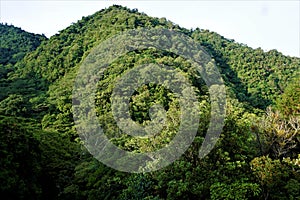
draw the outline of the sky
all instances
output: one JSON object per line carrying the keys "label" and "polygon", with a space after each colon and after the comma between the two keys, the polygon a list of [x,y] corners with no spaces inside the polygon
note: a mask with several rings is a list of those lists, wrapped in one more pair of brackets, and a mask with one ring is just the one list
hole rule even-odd
{"label": "sky", "polygon": [[161,1],[139,0],[117,1],[106,0],[82,1],[54,1],[50,0],[44,1],[32,1],[24,0],[20,1],[8,0],[0,0],[0,21],[20,27],[24,30],[35,33],[44,34],[49,37],[57,33],[78,20],[95,12],[114,4],[122,5],[132,9],[136,8],[150,16],[157,17],[164,17],[181,26],[189,29],[198,27],[202,29],[207,29],[218,33],[229,39],[233,39],[237,42],[245,44],[253,48],[261,47],[265,51],[276,49],[286,55],[300,57],[300,0],[266,1],[253,0],[249,1],[240,0],[230,1],[223,0],[219,1],[214,0],[206,1],[201,0],[187,1],[173,1],[169,0]]}

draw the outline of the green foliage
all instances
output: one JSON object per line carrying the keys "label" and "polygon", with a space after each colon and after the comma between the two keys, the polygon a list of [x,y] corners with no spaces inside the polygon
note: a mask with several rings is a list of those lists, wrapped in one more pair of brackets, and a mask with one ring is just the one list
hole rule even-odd
{"label": "green foliage", "polygon": [[62,193],[62,189],[71,184],[73,178],[74,170],[80,156],[79,145],[69,140],[71,139],[62,136],[55,132],[46,132],[41,130],[37,121],[21,118],[0,116],[0,130],[1,144],[0,155],[1,159],[0,170],[0,178],[2,184],[0,188],[1,194],[5,195],[11,199],[37,199],[54,198]]}
{"label": "green foliage", "polygon": [[62,194],[62,198],[71,199],[87,199],[91,200],[96,199],[117,199],[123,189],[125,189],[125,183],[124,178],[129,176],[129,174],[119,172],[103,165],[103,164],[96,160],[86,156],[86,159],[76,166],[75,171],[74,178],[72,184],[65,188]]}
{"label": "green foliage", "polygon": [[40,35],[31,33],[29,33],[19,28],[12,26],[14,25],[9,25],[0,23],[0,42],[1,40],[0,47],[0,65],[14,64],[25,56],[25,54],[34,50],[39,46],[42,41],[46,40],[46,37],[44,35]]}
{"label": "green foliage", "polygon": [[225,199],[223,200],[236,199],[251,199],[259,196],[260,192],[261,192],[260,187],[258,184],[254,183],[249,183],[241,181],[238,181],[231,184],[219,183],[213,184],[210,189],[211,191],[211,199],[214,200]]}
{"label": "green foliage", "polygon": [[266,115],[259,119],[255,126],[255,132],[260,146],[261,154],[269,155],[273,158],[294,157],[299,153],[300,123],[300,117],[291,115],[287,117],[282,117],[282,115],[277,111],[274,112],[272,109],[268,108]]}
{"label": "green foliage", "polygon": [[26,103],[24,100],[22,95],[19,95],[14,94],[10,95],[4,100],[0,102],[0,113],[3,113],[4,115],[15,116],[19,116],[26,112]]}
{"label": "green foliage", "polygon": [[[0,171],[1,193],[20,199],[185,199],[299,199],[299,123],[297,116],[299,112],[299,84],[298,77],[300,62],[299,58],[285,56],[275,50],[264,52],[260,49],[253,49],[225,38],[215,33],[200,29],[186,30],[163,18],[159,19],[119,6],[113,6],[80,20],[47,40],[42,36],[29,34],[12,26],[0,25],[1,36],[0,57],[0,114],[6,116],[0,116],[1,158]],[[141,64],[156,63],[174,67],[185,77],[190,80],[198,100],[200,121],[197,134],[191,147],[175,162],[163,169],[145,174],[129,174],[116,171],[93,159],[83,147],[76,133],[74,126],[72,110],[72,91],[75,77],[82,61],[96,45],[120,32],[140,27],[163,27],[181,32],[195,39],[211,54],[219,69],[227,87],[227,111],[224,128],[214,149],[203,159],[198,158],[198,153],[205,136],[211,115],[211,109],[208,89],[203,80],[187,60],[177,55],[155,49],[141,50],[131,52],[115,60],[107,69],[98,83],[95,101],[98,118],[108,137],[114,144],[128,151],[144,152],[156,150],[170,143],[177,131],[180,124],[180,111],[177,98],[173,93],[161,85],[149,84],[136,89],[130,100],[130,115],[133,120],[142,125],[149,125],[151,117],[147,111],[155,104],[162,104],[166,111],[167,121],[160,134],[150,139],[142,139],[124,135],[118,128],[111,112],[111,95],[116,83],[127,71]],[[276,111],[265,114],[263,110],[276,102]]]}
{"label": "green foliage", "polygon": [[22,119],[23,118],[16,118],[0,116],[0,139],[1,145],[0,154],[1,159],[0,168],[0,179],[1,183],[0,192],[4,197],[11,199],[35,199],[41,197],[42,190],[38,179],[41,171],[41,166],[39,162],[41,156],[39,150],[38,142],[33,133],[37,131],[34,127],[34,121]]}
{"label": "green foliage", "polygon": [[35,134],[35,138],[39,141],[39,147],[41,155],[39,162],[41,166],[41,175],[40,180],[43,191],[43,197],[54,198],[63,194],[64,190],[67,186],[71,185],[74,177],[75,168],[79,162],[80,158],[84,156],[81,152],[80,146],[78,143],[74,143],[69,137],[62,135],[56,132],[44,131],[40,131],[39,133]]}
{"label": "green foliage", "polygon": [[276,104],[277,107],[280,112],[285,116],[295,115],[300,116],[300,76],[298,76],[291,81],[290,81],[286,88],[284,89],[284,93],[277,99]]}
{"label": "green foliage", "polygon": [[295,198],[295,200],[300,198],[300,184],[299,180],[291,179],[290,179],[284,187],[284,188],[287,192],[288,196],[288,199],[294,200]]}
{"label": "green foliage", "polygon": [[255,158],[251,162],[251,166],[253,173],[256,177],[262,187],[264,198],[277,199],[299,199],[299,191],[296,192],[295,189],[300,187],[298,185],[300,178],[299,173],[300,167],[299,162],[299,158],[293,161],[289,159],[283,159],[282,161],[277,159],[273,160],[267,156],[264,156]]}
{"label": "green foliage", "polygon": [[126,185],[126,189],[123,190],[121,195],[117,198],[120,199],[129,200],[144,199],[142,200],[149,199],[157,200],[160,198],[157,196],[155,197],[153,193],[153,184],[154,184],[148,174],[134,174],[130,176],[129,177],[128,179],[124,181]]}
{"label": "green foliage", "polygon": [[35,93],[35,89],[39,88],[32,86],[33,80],[25,80],[19,77],[13,81],[9,78],[9,73],[14,73],[15,69],[14,64],[22,59],[26,54],[35,50],[41,43],[47,39],[45,36],[26,32],[19,28],[9,25],[0,23],[0,86],[1,93],[0,94],[0,101],[4,100],[5,101],[0,103],[0,114],[9,115],[20,116],[24,116],[25,111],[28,111],[27,104],[28,99],[23,96],[24,95]]}
{"label": "green foliage", "polygon": [[232,40],[229,40],[213,32],[207,30],[197,29],[192,33],[192,37],[199,41],[202,45],[206,47],[216,61],[228,85],[232,87],[237,98],[241,101],[245,101],[251,103],[252,106],[265,109],[269,105],[275,102],[278,95],[282,93],[290,80],[298,75],[299,71],[300,62],[299,58],[285,56],[276,50],[272,50],[268,52],[264,52],[261,48],[253,49],[245,45],[236,43]]}

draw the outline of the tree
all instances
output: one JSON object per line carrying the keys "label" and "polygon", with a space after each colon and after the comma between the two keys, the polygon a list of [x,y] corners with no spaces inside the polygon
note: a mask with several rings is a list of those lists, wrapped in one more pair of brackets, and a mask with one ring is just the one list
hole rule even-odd
{"label": "tree", "polygon": [[260,145],[261,153],[264,155],[269,155],[273,158],[281,158],[289,156],[292,157],[296,156],[299,150],[300,124],[300,118],[297,116],[289,116],[289,118],[282,118],[278,111],[274,111],[269,107],[265,116],[258,122],[256,126],[253,127]]}
{"label": "tree", "polygon": [[1,184],[0,191],[4,198],[15,199],[23,198],[21,199],[37,199],[41,197],[42,190],[40,185],[39,178],[41,171],[41,166],[39,162],[41,157],[38,140],[34,138],[34,132],[37,131],[33,121],[19,118],[0,116],[0,155],[1,159],[0,166],[0,180]]}
{"label": "tree", "polygon": [[278,98],[276,102],[276,106],[281,113],[285,116],[287,117],[290,116],[300,116],[300,76],[298,76],[291,81],[285,89],[283,94]]}

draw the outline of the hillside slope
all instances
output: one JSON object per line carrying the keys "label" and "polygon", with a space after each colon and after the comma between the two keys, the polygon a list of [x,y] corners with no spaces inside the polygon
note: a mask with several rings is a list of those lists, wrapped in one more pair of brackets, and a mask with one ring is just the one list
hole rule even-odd
{"label": "hillside slope", "polygon": [[46,89],[49,84],[59,80],[70,71],[74,74],[74,69],[88,54],[91,49],[106,39],[122,31],[139,27],[161,27],[168,28],[182,32],[194,38],[210,53],[215,60],[228,86],[233,89],[233,93],[240,101],[249,103],[253,106],[259,108],[265,108],[275,102],[277,96],[283,93],[283,91],[289,80],[299,74],[300,58],[285,56],[275,50],[264,52],[260,49],[253,49],[241,44],[236,43],[221,36],[216,33],[205,30],[197,29],[194,31],[187,30],[165,19],[152,18],[144,14],[139,13],[135,10],[131,10],[121,7],[116,6],[98,12],[93,15],[83,18],[50,39],[41,46],[17,65],[19,69],[13,77],[27,77],[35,76],[35,79],[43,81]]}
{"label": "hillside slope", "polygon": [[23,59],[26,54],[35,50],[42,42],[48,39],[43,35],[29,33],[21,29],[14,26],[0,23],[0,81],[0,89],[1,91],[0,96],[0,100],[3,100],[3,98],[7,97],[8,93],[9,83],[12,82],[8,80],[8,74],[15,71],[14,64]]}
{"label": "hillside slope", "polygon": [[1,22],[0,27],[0,64],[5,65],[11,63],[9,64],[14,64],[25,56],[25,54],[36,49],[41,43],[43,41],[47,39],[44,35],[29,33],[25,31],[20,28],[15,27],[12,25],[2,24]]}

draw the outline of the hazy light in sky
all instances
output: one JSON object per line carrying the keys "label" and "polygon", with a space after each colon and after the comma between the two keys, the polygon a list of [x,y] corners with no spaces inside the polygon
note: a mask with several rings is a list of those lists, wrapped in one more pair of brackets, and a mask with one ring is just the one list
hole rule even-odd
{"label": "hazy light in sky", "polygon": [[83,16],[91,15],[95,12],[114,4],[124,5],[131,9],[136,8],[150,16],[157,17],[165,17],[177,24],[188,29],[197,27],[217,32],[225,37],[247,45],[254,48],[260,47],[265,50],[277,49],[287,55],[300,57],[300,1],[195,1],[143,1],[139,0],[131,1],[25,1],[6,1],[0,0],[1,6],[0,21],[5,23],[12,24],[27,31],[37,33],[44,34],[49,37],[80,19]]}

